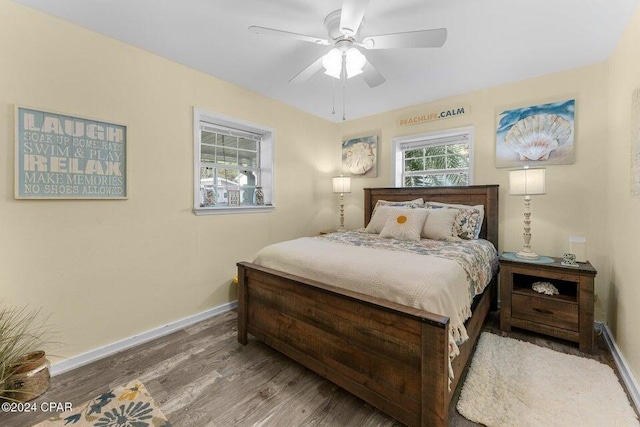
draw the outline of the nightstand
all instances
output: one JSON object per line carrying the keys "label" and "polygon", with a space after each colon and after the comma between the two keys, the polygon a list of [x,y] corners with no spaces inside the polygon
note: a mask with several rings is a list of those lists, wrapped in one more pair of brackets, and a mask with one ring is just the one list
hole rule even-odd
{"label": "nightstand", "polygon": [[[500,317],[500,328],[504,331],[511,331],[512,326],[564,339],[578,343],[580,351],[592,353],[594,342],[594,279],[597,272],[589,262],[579,263],[578,267],[563,266],[560,258],[553,258],[553,263],[541,264],[518,260],[507,259],[501,255],[500,260],[500,294],[501,298]],[[532,290],[533,283],[539,281],[552,283],[559,290],[559,295],[545,295]]]}

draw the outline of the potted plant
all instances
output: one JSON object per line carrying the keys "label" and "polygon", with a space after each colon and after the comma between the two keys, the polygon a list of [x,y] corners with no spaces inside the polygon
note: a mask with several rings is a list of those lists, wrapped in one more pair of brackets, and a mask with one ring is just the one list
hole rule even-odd
{"label": "potted plant", "polygon": [[0,308],[0,398],[16,401],[27,401],[39,396],[49,388],[50,377],[49,370],[49,364],[44,351],[40,350],[44,343],[43,338],[48,332],[48,328],[45,323],[39,320],[39,311],[30,311],[26,307],[21,309],[13,308]]}

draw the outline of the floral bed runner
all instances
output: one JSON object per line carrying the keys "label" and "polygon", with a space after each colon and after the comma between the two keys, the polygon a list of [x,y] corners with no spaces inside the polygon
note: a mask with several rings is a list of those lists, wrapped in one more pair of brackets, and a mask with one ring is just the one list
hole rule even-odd
{"label": "floral bed runner", "polygon": [[171,427],[170,423],[155,402],[141,381],[135,380],[125,385],[115,388],[76,408],[72,411],[61,413],[33,427],[59,427],[63,426],[88,427]]}
{"label": "floral bed runner", "polygon": [[318,236],[317,238],[348,245],[375,248],[383,250],[406,252],[421,255],[431,255],[456,261],[466,274],[469,285],[469,295],[471,299],[483,292],[498,268],[498,255],[494,246],[488,241],[483,239],[455,241],[443,241],[424,239],[417,241],[405,241],[380,237],[379,234],[367,233],[362,229],[358,231],[346,232],[339,232]]}

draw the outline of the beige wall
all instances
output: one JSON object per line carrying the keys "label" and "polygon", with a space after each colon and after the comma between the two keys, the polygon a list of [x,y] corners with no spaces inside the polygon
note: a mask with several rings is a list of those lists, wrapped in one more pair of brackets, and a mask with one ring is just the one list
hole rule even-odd
{"label": "beige wall", "polygon": [[[0,0],[0,133],[3,144],[0,159],[3,180],[0,189],[0,305],[29,305],[53,314],[51,319],[65,346],[54,351],[63,356],[76,355],[236,299],[233,279],[236,261],[252,259],[258,249],[270,243],[309,234],[336,225],[336,201],[331,192],[331,179],[337,166],[337,154],[330,141],[340,141],[337,125],[87,30],[5,0]],[[125,201],[60,200],[56,201],[15,200],[13,195],[14,103],[105,120],[128,124],[130,198]],[[275,128],[276,212],[265,214],[198,216],[193,215],[193,151],[192,110],[194,106]]]}
{"label": "beige wall", "polygon": [[640,333],[638,329],[640,321],[640,198],[631,196],[630,189],[631,113],[631,93],[640,86],[640,7],[634,15],[621,40],[609,61],[609,79],[610,97],[609,106],[610,134],[606,141],[606,156],[608,160],[608,180],[606,201],[608,208],[608,244],[610,260],[610,284],[608,293],[609,303],[608,320],[615,336],[616,341],[629,364],[636,379],[640,379]]}
{"label": "beige wall", "polygon": [[[0,0],[0,108],[5,120],[0,120],[0,134],[5,142],[0,157],[4,178],[0,200],[0,304],[40,306],[50,313],[65,346],[55,352],[63,356],[75,355],[235,299],[235,290],[229,282],[235,273],[235,262],[248,259],[268,243],[310,234],[336,225],[337,209],[329,178],[339,170],[340,138],[376,131],[380,134],[378,178],[353,180],[353,193],[346,195],[346,227],[363,226],[363,187],[391,186],[391,141],[393,137],[471,125],[475,128],[475,184],[500,184],[500,249],[507,252],[521,248],[523,198],[507,195],[508,169],[494,168],[495,118],[500,108],[576,97],[576,163],[547,168],[547,195],[533,198],[533,247],[539,253],[558,256],[568,249],[569,235],[582,235],[588,238],[588,257],[598,270],[596,318],[611,322],[617,339],[636,376],[640,377],[640,341],[632,326],[640,324],[637,257],[640,230],[634,223],[640,212],[640,201],[629,196],[629,93],[638,86],[640,21],[638,12],[610,62],[480,91],[339,124],[330,123],[280,103],[81,28],[5,0]],[[130,199],[125,201],[20,201],[13,199],[13,109],[15,103],[129,124]],[[193,176],[192,109],[196,106],[276,129],[276,211],[272,213],[197,217],[191,212]],[[471,115],[414,126],[397,127],[398,117],[438,106],[452,106],[471,105]]]}
{"label": "beige wall", "polygon": [[[344,123],[341,128],[342,135],[358,134],[363,131],[379,131],[381,138],[377,179],[354,179],[346,210],[347,225],[351,227],[361,226],[363,221],[362,203],[364,187],[393,186],[392,171],[392,137],[472,125],[475,132],[475,184],[500,184],[500,251],[516,251],[522,247],[523,218],[523,197],[508,196],[508,169],[496,169],[495,164],[495,117],[502,107],[529,104],[576,97],[576,160],[574,164],[547,166],[547,195],[532,197],[532,247],[539,254],[561,256],[568,248],[568,237],[574,235],[585,236],[588,241],[588,258],[599,272],[596,283],[599,300],[596,304],[596,318],[603,320],[608,280],[608,253],[606,249],[605,219],[607,211],[604,201],[606,185],[605,181],[607,164],[604,158],[603,141],[607,141],[607,64],[603,63],[587,67],[449,98],[435,103],[407,108]],[[397,125],[397,118],[440,107],[452,107],[470,104],[472,114],[419,125],[401,127]]]}

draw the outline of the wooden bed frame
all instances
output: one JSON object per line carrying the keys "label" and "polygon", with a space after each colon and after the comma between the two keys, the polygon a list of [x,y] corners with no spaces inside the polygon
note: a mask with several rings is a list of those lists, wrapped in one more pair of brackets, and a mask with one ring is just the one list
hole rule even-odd
{"label": "wooden bed frame", "polygon": [[[449,333],[449,317],[413,308],[245,262],[238,265],[239,292],[238,323],[238,341],[246,345],[248,333],[407,425],[412,426],[446,426],[448,422],[449,403],[464,369],[468,365],[483,322],[496,297],[496,275],[486,291],[474,301],[473,316],[465,323],[470,339],[460,346],[460,355],[453,360],[454,380],[448,389]],[[370,219],[373,208],[378,200],[404,201],[421,197],[428,200],[469,205],[484,205],[486,213],[480,237],[490,240],[498,249],[498,185],[431,188],[387,188],[365,189],[365,225]]]}

